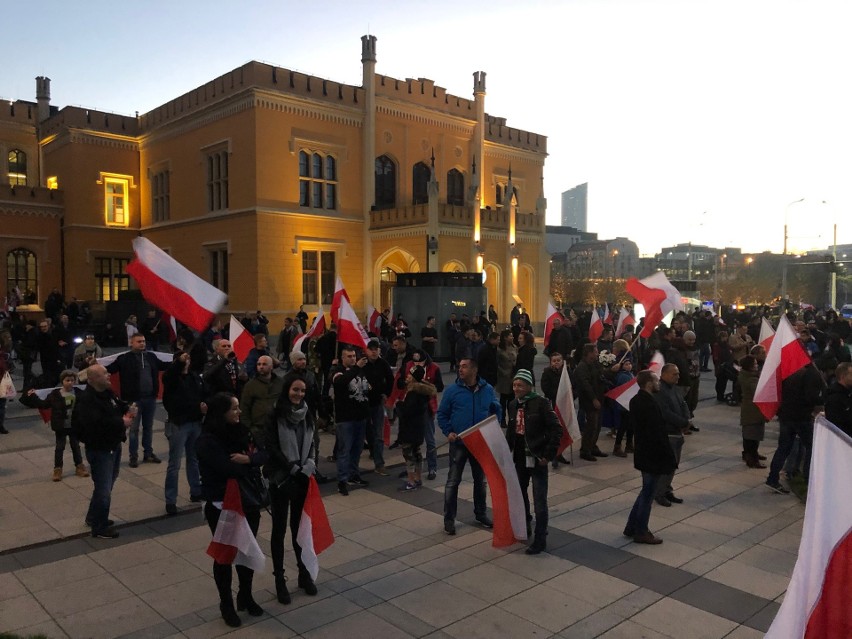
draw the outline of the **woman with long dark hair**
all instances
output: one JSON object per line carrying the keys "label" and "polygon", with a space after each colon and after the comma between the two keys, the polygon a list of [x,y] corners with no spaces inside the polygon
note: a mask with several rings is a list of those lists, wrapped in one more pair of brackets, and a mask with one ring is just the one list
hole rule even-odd
{"label": "woman with long dark hair", "polygon": [[506,410],[507,403],[513,398],[512,386],[513,382],[513,376],[516,369],[517,349],[513,342],[511,330],[505,329],[500,334],[497,353],[498,371],[497,383],[495,386],[495,390],[499,395],[505,422]]}
{"label": "woman with long dark hair", "polygon": [[[220,515],[228,480],[242,478],[258,472],[260,468],[267,460],[267,454],[254,441],[248,428],[241,424],[239,402],[235,396],[229,393],[220,392],[215,394],[208,403],[202,433],[196,443],[196,447],[202,486],[202,495],[205,502],[204,514],[210,528],[214,534]],[[234,627],[241,626],[241,621],[234,607],[231,588],[232,582],[232,568],[230,564],[221,564],[214,561],[213,573],[220,600],[220,612],[227,625]],[[237,564],[236,569],[238,579],[237,610],[247,610],[251,616],[262,616],[263,610],[252,598],[253,569]],[[243,512],[252,532],[256,537],[260,519],[260,509],[243,504]]]}
{"label": "woman with long dark hair", "polygon": [[313,596],[317,594],[317,588],[301,558],[301,548],[297,542],[297,535],[310,478],[316,469],[313,451],[314,441],[314,420],[305,400],[306,386],[304,379],[298,373],[290,373],[283,378],[283,389],[266,428],[266,440],[269,459],[264,468],[264,474],[270,479],[270,493],[272,510],[271,551],[277,598],[281,604],[291,604],[291,597],[286,584],[284,565],[284,541],[288,520],[288,510],[292,545],[296,556],[298,571],[298,585],[307,594]]}

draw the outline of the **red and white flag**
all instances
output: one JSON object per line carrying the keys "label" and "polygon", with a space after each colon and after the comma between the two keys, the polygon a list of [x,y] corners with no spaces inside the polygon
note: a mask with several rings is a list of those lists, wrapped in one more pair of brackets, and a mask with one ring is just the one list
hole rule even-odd
{"label": "red and white flag", "polygon": [[299,336],[294,342],[292,350],[305,352],[307,352],[301,349],[304,342],[320,336],[325,332],[326,326],[324,316],[324,312],[321,304],[318,308],[317,314],[307,332]]}
{"label": "red and white flag", "polygon": [[227,301],[227,295],[187,269],[146,238],[138,237],[133,240],[133,247],[136,257],[127,267],[127,271],[136,281],[145,299],[152,305],[165,311],[185,324],[200,332],[204,332]]}
{"label": "red and white flag", "polygon": [[620,311],[615,334],[615,338],[620,338],[627,326],[635,326],[635,319],[632,315],[626,308],[622,308]]}
{"label": "red and white flag", "polygon": [[[629,404],[631,399],[636,396],[639,390],[638,384],[636,378],[632,380],[612,389],[605,394],[605,396],[615,401],[625,409],[629,411]],[[659,351],[655,351],[648,368],[659,375],[665,362],[663,355]]]}
{"label": "red and white flag", "polygon": [[335,290],[333,295],[332,304],[330,311],[331,318],[333,323],[337,324],[340,310],[341,302],[344,298],[351,306],[351,301],[347,293],[340,276],[337,276],[335,286]]}
{"label": "red and white flag", "polygon": [[759,345],[763,346],[766,350],[768,352],[774,338],[775,332],[766,318],[762,316],[761,321],[761,327],[758,341]]}
{"label": "red and white flag", "polygon": [[229,336],[233,352],[240,363],[244,362],[250,352],[254,347],[254,341],[251,334],[235,316],[231,315],[230,322]]}
{"label": "red and white flag", "polygon": [[562,435],[556,455],[562,455],[566,449],[581,438],[577,414],[575,408],[571,381],[567,369],[567,365],[563,365],[556,396],[554,410],[562,427]]}
{"label": "red and white flag", "polygon": [[313,580],[317,579],[319,570],[318,555],[333,544],[334,536],[322,500],[316,479],[312,474],[309,479],[309,485],[297,533],[296,540],[301,548],[301,559]]}
{"label": "red and white flag", "polygon": [[381,321],[382,317],[380,312],[376,308],[371,305],[367,305],[367,325],[368,331],[377,336],[381,335]]}
{"label": "red and white flag", "polygon": [[242,506],[238,483],[236,479],[230,478],[227,482],[221,513],[212,539],[206,551],[218,564],[236,564],[245,566],[255,571],[261,571],[264,567],[266,558],[248,524]]}
{"label": "red and white flag", "polygon": [[548,302],[544,335],[544,342],[545,348],[549,343],[550,336],[553,329],[553,323],[555,319],[563,320],[564,318],[560,312],[556,310],[552,303]]}
{"label": "red and white flag", "polygon": [[667,314],[676,311],[682,307],[681,295],[669,281],[662,271],[659,271],[641,280],[634,278],[628,279],[625,285],[625,290],[643,306],[645,311],[645,321],[640,336],[645,338],[649,337]]}
{"label": "red and white flag", "polygon": [[168,340],[171,345],[177,340],[177,325],[174,317],[166,311],[161,311],[160,322],[165,326],[168,333]]}
{"label": "red and white flag", "polygon": [[852,636],[852,608],[848,594],[852,583],[852,504],[848,497],[848,488],[852,483],[852,439],[821,416],[815,419],[811,468],[802,534],[796,565],[782,604],[765,637],[769,639],[847,639]]}
{"label": "red and white flag", "polygon": [[800,342],[796,333],[785,315],[781,315],[777,331],[773,339],[760,375],[753,400],[768,421],[775,415],[781,402],[782,381],[803,367],[811,363],[811,359]]}
{"label": "red and white flag", "polygon": [[511,452],[496,416],[492,415],[459,434],[467,448],[473,455],[484,471],[491,494],[493,515],[493,535],[492,546],[497,547],[504,547],[527,539],[526,530],[526,517],[523,497]]}
{"label": "red and white flag", "polygon": [[612,316],[607,303],[605,305],[602,323],[606,325],[612,325]]}
{"label": "red and white flag", "polygon": [[599,314],[597,308],[593,308],[588,333],[588,339],[590,343],[596,343],[603,333],[603,324]]}
{"label": "red and white flag", "polygon": [[362,324],[358,319],[357,315],[346,298],[341,298],[337,326],[337,336],[339,342],[366,349],[369,338]]}
{"label": "red and white flag", "polygon": [[[117,371],[116,373],[110,373],[110,386],[115,395],[120,397],[121,391],[120,375]],[[99,358],[95,361],[99,364],[106,367],[113,363],[119,357],[131,351],[125,351],[117,353]],[[168,353],[157,351],[152,351],[156,358],[165,363],[172,363],[174,357],[172,353]],[[163,371],[159,371],[159,387],[157,399],[162,399],[163,388],[162,379]]]}

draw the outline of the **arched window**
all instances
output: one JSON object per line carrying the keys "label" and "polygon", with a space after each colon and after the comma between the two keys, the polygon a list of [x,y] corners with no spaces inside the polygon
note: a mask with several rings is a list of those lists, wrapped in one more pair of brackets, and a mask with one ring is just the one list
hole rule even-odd
{"label": "arched window", "polygon": [[464,205],[465,194],[464,193],[464,176],[458,169],[451,169],[447,175],[447,204],[460,206]]}
{"label": "arched window", "polygon": [[38,279],[36,255],[30,250],[23,248],[17,248],[10,251],[7,255],[7,291],[12,291],[17,287],[23,300],[38,299]]}
{"label": "arched window", "polygon": [[12,149],[8,155],[8,172],[9,184],[13,186],[21,185],[25,186],[27,182],[27,160],[26,153],[17,149]]}
{"label": "arched window", "polygon": [[428,203],[428,186],[431,176],[430,168],[424,162],[419,162],[413,166],[413,204],[423,204]]}
{"label": "arched window", "polygon": [[384,155],[377,158],[375,162],[375,209],[390,208],[396,206],[396,167],[394,162],[388,157]]}

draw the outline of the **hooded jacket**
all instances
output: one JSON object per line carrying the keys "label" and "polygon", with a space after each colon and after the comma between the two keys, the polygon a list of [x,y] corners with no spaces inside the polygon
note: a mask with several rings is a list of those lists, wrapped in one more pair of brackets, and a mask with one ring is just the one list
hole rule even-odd
{"label": "hooded jacket", "polygon": [[[518,446],[523,454],[528,450],[537,458],[552,461],[556,456],[562,434],[562,428],[548,398],[532,393],[521,399],[513,399],[508,405],[508,427],[506,431],[507,442],[515,460],[519,461]],[[519,410],[523,410],[525,435],[517,435],[518,418]]]}

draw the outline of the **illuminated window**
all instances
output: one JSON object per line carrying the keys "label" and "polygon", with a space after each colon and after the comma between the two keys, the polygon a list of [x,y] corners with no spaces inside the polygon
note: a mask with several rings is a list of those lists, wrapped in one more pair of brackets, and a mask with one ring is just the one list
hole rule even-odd
{"label": "illuminated window", "polygon": [[95,296],[97,301],[117,301],[120,291],[130,290],[130,277],[126,272],[126,268],[130,260],[126,258],[95,257]]}
{"label": "illuminated window", "polygon": [[47,188],[53,190],[58,189],[58,179],[55,175],[47,178],[46,183]]}
{"label": "illuminated window", "polygon": [[302,254],[302,304],[314,305],[319,303],[330,304],[332,300],[335,286],[336,276],[335,266],[336,262],[336,254],[332,251],[305,250]]}
{"label": "illuminated window", "polygon": [[393,208],[396,204],[396,165],[388,156],[384,155],[377,158],[375,162],[375,209]]}
{"label": "illuminated window", "polygon": [[152,217],[154,222],[162,222],[170,219],[170,173],[167,169],[152,175],[151,183]]}
{"label": "illuminated window", "polygon": [[25,186],[27,183],[27,160],[26,153],[17,149],[13,149],[8,154],[8,172],[9,184],[13,186]]}
{"label": "illuminated window", "polygon": [[229,205],[228,180],[228,153],[225,148],[207,155],[207,197],[208,211],[215,211],[228,209]]}
{"label": "illuminated window", "polygon": [[423,204],[428,203],[428,185],[431,178],[431,170],[424,162],[419,162],[413,166],[413,204]]}
{"label": "illuminated window", "polygon": [[105,210],[106,224],[110,226],[128,226],[129,220],[128,179],[104,177],[103,181],[105,188]]}
{"label": "illuminated window", "polygon": [[211,284],[223,292],[227,294],[228,292],[229,267],[228,262],[228,252],[227,247],[218,247],[208,249],[208,255],[210,259],[210,280]]}
{"label": "illuminated window", "polygon": [[[21,300],[38,299],[37,290],[38,275],[36,255],[30,250],[23,248],[17,248],[10,251],[7,255],[7,284],[6,291],[11,292],[17,288],[20,293]],[[30,303],[25,301],[21,303]]]}
{"label": "illuminated window", "polygon": [[337,209],[337,180],[336,159],[330,155],[325,155],[315,152],[311,153],[303,150],[299,154],[299,185],[300,189],[299,202],[300,206],[311,208],[322,208],[333,210]]}
{"label": "illuminated window", "polygon": [[464,205],[464,177],[462,173],[456,169],[451,169],[447,175],[447,204],[459,206]]}

